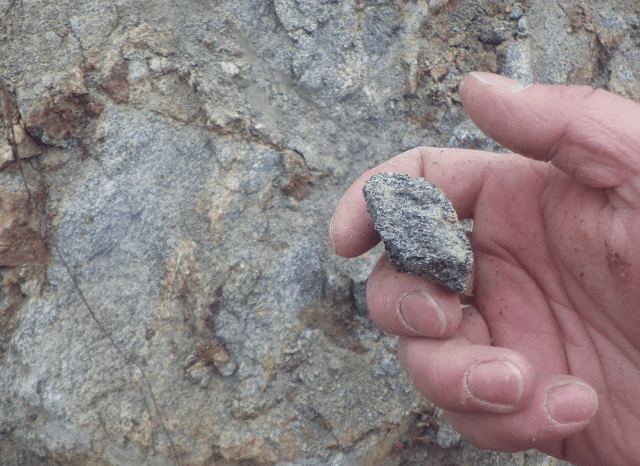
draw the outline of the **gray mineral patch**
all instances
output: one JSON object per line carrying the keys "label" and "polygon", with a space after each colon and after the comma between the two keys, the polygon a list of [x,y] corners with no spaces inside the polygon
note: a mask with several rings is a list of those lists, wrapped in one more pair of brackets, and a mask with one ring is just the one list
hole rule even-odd
{"label": "gray mineral patch", "polygon": [[440,188],[423,179],[392,173],[382,173],[373,177],[365,184],[363,191],[367,204],[367,208],[373,219],[374,227],[381,237],[390,260],[402,272],[408,272],[419,275],[459,293],[470,294],[472,289],[472,275],[473,255],[471,246],[451,204]]}

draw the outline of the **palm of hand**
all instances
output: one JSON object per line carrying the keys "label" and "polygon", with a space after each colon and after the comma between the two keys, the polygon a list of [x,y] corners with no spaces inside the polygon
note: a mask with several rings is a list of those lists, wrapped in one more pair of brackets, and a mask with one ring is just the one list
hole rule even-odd
{"label": "palm of hand", "polygon": [[[513,349],[524,355],[535,367],[537,374],[569,374],[587,381],[599,392],[599,411],[586,429],[568,438],[564,446],[558,441],[538,447],[557,456],[567,457],[582,464],[590,464],[594,457],[600,457],[592,464],[599,464],[622,452],[628,452],[623,464],[633,464],[640,456],[640,450],[636,440],[640,435],[640,410],[636,401],[640,385],[640,324],[640,315],[636,307],[640,299],[640,233],[638,219],[640,212],[629,208],[616,209],[609,200],[617,194],[605,190],[584,186],[550,165],[533,161],[517,166],[505,165],[505,170],[496,170],[486,182],[474,214],[473,244],[476,258],[476,305],[487,324],[493,345]],[[451,413],[453,425],[465,414]],[[462,422],[462,431],[468,423],[468,418]]]}

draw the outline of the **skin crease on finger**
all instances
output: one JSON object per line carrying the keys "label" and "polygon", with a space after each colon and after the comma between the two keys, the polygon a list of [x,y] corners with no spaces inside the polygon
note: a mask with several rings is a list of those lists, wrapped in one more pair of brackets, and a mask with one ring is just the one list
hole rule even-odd
{"label": "skin crease on finger", "polygon": [[[640,465],[640,390],[640,313],[636,312],[640,296],[640,219],[636,169],[640,114],[639,106],[606,93],[535,85],[515,93],[494,83],[487,85],[468,77],[461,89],[463,104],[476,124],[505,146],[513,148],[516,140],[521,151],[544,160],[553,160],[553,165],[508,155],[455,150],[427,149],[413,150],[364,175],[358,183],[377,172],[392,171],[424,177],[443,188],[461,217],[474,217],[472,243],[476,256],[474,303],[491,336],[493,346],[516,350],[532,363],[538,374],[573,375],[597,391],[600,406],[589,424],[577,432],[544,438],[520,438],[531,433],[525,416],[520,424],[497,414],[452,413],[452,423],[461,433],[483,447],[506,449],[534,447],[578,465]],[[357,191],[362,186],[354,186],[337,207],[334,230],[335,251],[352,257],[367,250],[377,239],[359,217],[365,214]],[[543,115],[545,127],[528,125],[525,138],[518,138],[517,122],[527,121],[527,114]],[[601,113],[607,117],[598,125],[589,124],[588,135],[579,122],[598,121],[598,109],[607,106]],[[343,217],[350,217],[349,226],[344,230]],[[615,141],[610,152],[604,141]],[[544,141],[550,133],[556,142]],[[578,173],[579,181],[569,175]]]}

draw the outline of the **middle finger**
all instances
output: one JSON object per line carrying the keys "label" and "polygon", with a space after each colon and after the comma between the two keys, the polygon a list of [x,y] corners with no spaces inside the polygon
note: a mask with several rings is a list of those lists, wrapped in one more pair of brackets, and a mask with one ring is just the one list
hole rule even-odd
{"label": "middle finger", "polygon": [[460,299],[458,295],[437,284],[432,283],[421,277],[411,274],[398,272],[395,266],[391,264],[387,255],[383,254],[371,273],[367,285],[367,303],[371,317],[379,328],[388,333],[404,336],[419,336],[439,338],[447,338],[457,331],[462,317]]}

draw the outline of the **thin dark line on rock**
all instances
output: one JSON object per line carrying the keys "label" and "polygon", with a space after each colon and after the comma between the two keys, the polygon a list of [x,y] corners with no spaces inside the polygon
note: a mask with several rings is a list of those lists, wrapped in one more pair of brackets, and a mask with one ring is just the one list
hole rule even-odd
{"label": "thin dark line on rock", "polygon": [[[163,432],[166,436],[177,465],[181,465],[176,447],[162,418],[151,383],[141,365],[126,356],[120,346],[114,339],[111,333],[100,321],[83,293],[76,277],[64,257],[64,252],[50,233],[44,210],[37,206],[26,178],[13,131],[13,121],[11,101],[4,83],[0,76],[0,86],[2,109],[2,114],[7,131],[7,138],[12,152],[13,158],[16,163],[27,194],[28,201],[32,209],[37,213],[40,233],[44,239],[53,249],[55,254],[67,273],[71,281],[73,289],[77,292],[85,308],[99,329],[124,362],[131,381],[136,387],[141,395],[145,409],[150,415],[154,411]],[[144,385],[146,385],[153,409],[149,406],[143,385],[135,381],[132,366],[137,368]],[[44,176],[42,169],[38,165],[37,170],[40,177],[40,181],[43,182]]]}
{"label": "thin dark line on rock", "polygon": [[9,15],[17,0],[10,0],[10,1],[4,12],[1,20],[0,21],[1,26],[4,27],[6,26],[6,23]]}

